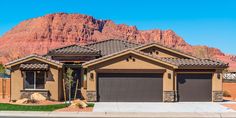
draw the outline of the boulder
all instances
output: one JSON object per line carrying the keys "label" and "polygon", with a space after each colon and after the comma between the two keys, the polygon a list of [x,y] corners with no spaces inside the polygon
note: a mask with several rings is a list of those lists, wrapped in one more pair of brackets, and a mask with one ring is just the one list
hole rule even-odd
{"label": "boulder", "polygon": [[18,100],[17,99],[16,104],[26,104],[30,102],[30,100],[26,98],[24,98],[22,99]]}
{"label": "boulder", "polygon": [[88,106],[86,102],[79,99],[72,101],[72,104],[69,106],[72,107],[77,107],[86,108]]}
{"label": "boulder", "polygon": [[47,98],[39,93],[33,93],[30,97],[31,100],[38,101],[43,101],[47,100]]}

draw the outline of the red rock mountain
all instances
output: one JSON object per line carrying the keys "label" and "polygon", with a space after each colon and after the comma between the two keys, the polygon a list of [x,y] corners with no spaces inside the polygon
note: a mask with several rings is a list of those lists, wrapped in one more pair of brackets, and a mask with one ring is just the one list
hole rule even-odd
{"label": "red rock mountain", "polygon": [[188,53],[202,57],[207,58],[213,57],[221,60],[230,63],[231,69],[236,69],[236,56],[228,55],[224,54],[218,49],[214,48],[210,48],[206,46],[192,46],[186,42],[180,37],[171,30],[144,30],[146,31],[139,30],[134,26],[130,26],[123,24],[116,24],[110,20],[98,20],[90,16],[78,14],[56,13],[58,14],[50,14],[45,16],[27,20],[22,22],[2,36],[0,39],[0,61],[3,63],[34,53],[43,54],[47,53],[48,50],[59,47],[72,44],[83,44],[108,39],[120,39],[143,43],[153,42],[157,42],[167,46],[181,50]]}

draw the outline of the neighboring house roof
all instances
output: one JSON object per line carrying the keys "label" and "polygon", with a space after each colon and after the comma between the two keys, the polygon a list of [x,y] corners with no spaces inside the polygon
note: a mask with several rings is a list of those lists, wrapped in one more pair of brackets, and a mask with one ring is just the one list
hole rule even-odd
{"label": "neighboring house roof", "polygon": [[100,55],[100,51],[98,50],[83,46],[80,46],[75,44],[73,45],[67,46],[55,49],[49,51],[47,55]]}
{"label": "neighboring house roof", "polygon": [[48,70],[49,69],[49,65],[47,64],[21,64],[20,67],[21,70]]}
{"label": "neighboring house roof", "polygon": [[84,46],[99,50],[101,51],[101,55],[103,56],[111,54],[127,49],[136,47],[140,45],[140,44],[135,43],[127,41],[127,40],[112,39],[106,40],[105,40],[93,43],[91,43]]}
{"label": "neighboring house roof", "polygon": [[194,56],[185,52],[179,50],[169,47],[162,45],[158,43],[147,43],[149,44],[144,44],[135,48],[135,50],[142,50],[150,47],[155,46],[162,49],[166,50],[179,55],[192,59],[196,59],[198,58]]}
{"label": "neighboring house roof", "polygon": [[33,54],[28,56],[15,60],[10,62],[5,65],[7,67],[5,68],[10,68],[12,66],[26,62],[31,60],[34,59],[47,63],[54,65],[58,67],[62,67],[63,63],[61,63],[58,61],[47,58],[36,54]]}

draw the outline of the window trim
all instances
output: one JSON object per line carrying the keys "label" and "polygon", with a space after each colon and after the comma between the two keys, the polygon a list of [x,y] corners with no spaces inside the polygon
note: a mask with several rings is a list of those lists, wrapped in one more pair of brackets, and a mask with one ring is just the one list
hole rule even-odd
{"label": "window trim", "polygon": [[36,80],[37,76],[36,78],[37,71],[28,71],[29,72],[33,72],[34,74],[34,88],[26,88],[25,84],[26,78],[26,73],[27,71],[23,72],[25,73],[24,76],[25,74],[24,79],[24,83],[23,90],[47,90],[45,89],[46,77],[46,71],[42,71],[44,74],[44,89],[37,89],[36,86]]}

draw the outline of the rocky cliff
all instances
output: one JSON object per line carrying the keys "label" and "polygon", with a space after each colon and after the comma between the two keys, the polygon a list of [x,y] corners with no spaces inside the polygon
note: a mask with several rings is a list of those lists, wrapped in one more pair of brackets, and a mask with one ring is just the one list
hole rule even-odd
{"label": "rocky cliff", "polygon": [[192,46],[186,42],[180,37],[171,30],[158,30],[160,29],[142,31],[137,29],[135,26],[130,26],[123,24],[116,24],[110,20],[97,20],[91,16],[76,14],[56,13],[58,14],[50,14],[45,16],[27,20],[22,22],[5,34],[0,38],[0,61],[3,63],[13,60],[32,53],[45,54],[49,50],[58,47],[73,44],[81,44],[114,38],[112,39],[120,39],[132,41],[141,43],[156,42],[160,43],[169,47],[175,48],[198,56],[206,58],[213,57],[228,62],[232,65],[232,69],[236,67],[236,57],[231,55],[227,55],[223,53],[218,49],[214,48],[210,48],[206,46]]}

